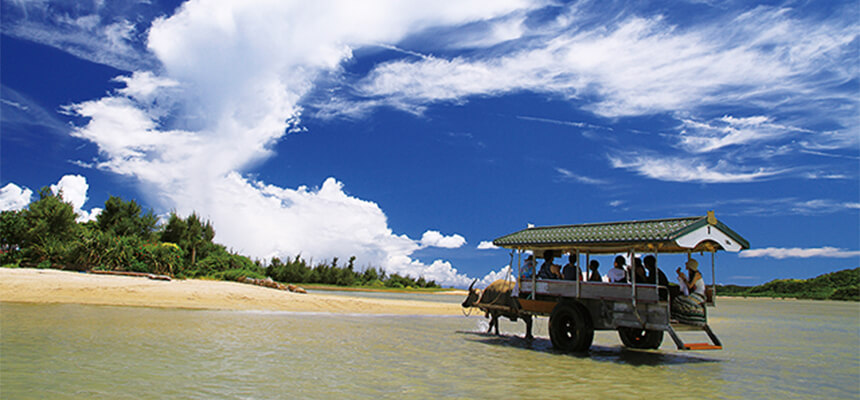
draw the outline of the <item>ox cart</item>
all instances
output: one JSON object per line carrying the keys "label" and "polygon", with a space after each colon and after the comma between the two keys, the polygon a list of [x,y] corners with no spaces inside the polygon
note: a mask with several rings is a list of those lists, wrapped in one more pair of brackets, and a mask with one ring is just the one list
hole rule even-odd
{"label": "ox cart", "polygon": [[[656,349],[661,345],[666,331],[680,350],[704,350],[721,349],[723,345],[707,323],[706,307],[702,307],[703,323],[681,323],[672,312],[671,303],[680,297],[679,286],[654,283],[636,282],[636,273],[628,274],[628,283],[589,282],[581,278],[572,280],[543,279],[530,272],[528,264],[523,263],[524,253],[530,253],[538,257],[548,253],[556,257],[566,253],[580,261],[585,258],[585,263],[577,262],[576,272],[580,272],[578,265],[588,265],[590,257],[600,255],[625,255],[629,266],[639,255],[686,254],[689,260],[694,253],[701,257],[709,254],[711,261],[711,285],[706,286],[706,306],[714,306],[715,253],[720,250],[734,252],[749,248],[749,242],[716,219],[712,211],[705,216],[695,217],[542,227],[531,227],[493,240],[494,245],[513,250],[510,269],[519,271],[511,293],[515,306],[501,311],[531,321],[531,316],[548,316],[550,338],[555,348],[567,351],[584,351],[591,347],[595,330],[617,330],[623,344],[629,348]],[[707,335],[709,342],[699,343],[685,343],[678,333],[685,331],[700,331]],[[486,311],[493,311],[493,304],[475,304]]]}

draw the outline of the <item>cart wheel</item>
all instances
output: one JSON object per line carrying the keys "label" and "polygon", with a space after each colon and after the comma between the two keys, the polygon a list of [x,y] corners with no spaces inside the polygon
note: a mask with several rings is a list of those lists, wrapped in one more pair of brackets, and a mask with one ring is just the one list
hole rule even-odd
{"label": "cart wheel", "polygon": [[559,350],[576,352],[587,351],[593,342],[594,330],[589,316],[584,308],[575,304],[571,304],[559,303],[552,311],[549,321],[549,330],[551,341],[554,347]]}
{"label": "cart wheel", "polygon": [[646,330],[638,328],[622,327],[618,328],[619,336],[623,344],[627,347],[641,349],[656,349],[660,347],[663,337],[663,331],[655,330]]}

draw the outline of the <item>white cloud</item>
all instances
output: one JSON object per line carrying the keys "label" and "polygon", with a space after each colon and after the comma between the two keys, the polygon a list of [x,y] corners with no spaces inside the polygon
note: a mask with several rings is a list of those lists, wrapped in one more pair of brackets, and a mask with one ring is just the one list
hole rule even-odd
{"label": "white cloud", "polygon": [[812,133],[808,130],[779,124],[772,123],[769,117],[763,116],[757,116],[738,118],[727,115],[716,120],[707,122],[701,122],[689,119],[682,119],[683,129],[681,133],[679,146],[692,153],[704,153],[720,149],[727,146],[735,146],[786,137],[799,133]]}
{"label": "white cloud", "polygon": [[154,60],[137,45],[140,33],[136,25],[120,14],[126,12],[137,20],[147,20],[159,11],[144,2],[131,2],[104,7],[104,2],[56,1],[24,1],[8,3],[8,8],[4,4],[3,33],[11,36],[25,39],[60,49],[82,59],[128,71],[145,66],[150,67],[155,65]]}
{"label": "white cloud", "polygon": [[50,185],[51,191],[56,195],[61,194],[63,201],[71,204],[77,216],[77,222],[85,222],[93,220],[99,215],[102,209],[98,208],[94,208],[89,211],[84,210],[83,207],[88,199],[87,195],[89,186],[85,177],[78,175],[65,175],[59,180],[57,184]]}
{"label": "white cloud", "polygon": [[22,188],[13,183],[9,183],[0,189],[0,211],[17,211],[26,207],[31,201],[33,192],[27,188]]}
{"label": "white cloud", "polygon": [[491,283],[497,280],[502,280],[507,279],[515,282],[516,278],[510,271],[510,266],[505,266],[497,271],[491,271],[477,282],[475,286],[479,288],[488,286]]}
{"label": "white cloud", "polygon": [[59,183],[49,186],[54,194],[60,194],[65,202],[71,203],[75,210],[79,210],[87,201],[88,184],[85,178],[79,175],[65,175],[57,182]]}
{"label": "white cloud", "polygon": [[574,173],[566,169],[557,167],[556,170],[561,176],[562,179],[590,185],[604,185],[608,183],[605,180],[583,176]]}
{"label": "white cloud", "polygon": [[779,259],[792,258],[855,258],[860,257],[860,251],[853,251],[827,246],[819,248],[778,248],[772,247],[759,249],[745,250],[740,253],[740,257],[745,258],[752,258],[767,257]]}
{"label": "white cloud", "polygon": [[709,164],[699,159],[693,158],[663,157],[655,155],[650,156],[636,155],[618,155],[609,157],[610,162],[613,167],[631,170],[643,176],[664,181],[679,182],[725,183],[751,182],[775,176],[783,171],[761,168],[752,171],[734,172],[736,168],[722,160]]}
{"label": "white cloud", "polygon": [[477,249],[481,250],[498,249],[499,247],[494,245],[491,241],[482,241],[478,244]]}
{"label": "white cloud", "polygon": [[[610,117],[692,109],[698,105],[734,103],[740,100],[766,102],[769,95],[779,93],[790,97],[807,96],[810,89],[823,95],[820,81],[811,86],[801,80],[809,74],[826,70],[836,82],[848,82],[853,74],[833,61],[835,56],[849,47],[857,34],[854,29],[836,24],[826,25],[790,18],[784,10],[762,7],[739,16],[720,19],[710,24],[681,28],[668,24],[662,16],[643,17],[633,16],[593,27],[588,25],[577,26],[583,19],[572,19],[571,24],[543,34],[545,40],[526,41],[517,51],[488,56],[475,55],[470,58],[399,60],[379,65],[356,88],[375,105],[385,104],[411,112],[419,111],[424,104],[442,101],[459,101],[471,95],[489,95],[520,90],[555,93],[572,98],[596,94],[597,101],[586,106],[597,114]],[[839,98],[850,99],[845,93]]]}
{"label": "white cloud", "polygon": [[[428,265],[409,257],[423,246],[460,247],[466,240],[460,235],[445,236],[429,230],[419,242],[390,231],[385,214],[376,204],[344,193],[343,184],[330,177],[317,190],[284,188],[247,178],[243,173],[272,155],[272,146],[290,130],[298,128],[302,108],[297,102],[311,90],[318,75],[336,72],[342,62],[352,57],[353,48],[378,43],[395,43],[413,33],[435,25],[454,25],[495,18],[530,6],[524,1],[512,0],[487,3],[479,0],[448,2],[361,1],[288,2],[276,0],[217,2],[201,0],[185,2],[172,17],[156,18],[148,32],[147,46],[163,67],[158,74],[143,70],[115,79],[126,86],[105,97],[69,106],[67,112],[90,119],[73,134],[98,144],[101,157],[96,167],[138,179],[150,200],[184,215],[194,211],[212,221],[217,233],[216,240],[237,251],[259,258],[294,255],[321,258],[357,256],[358,261],[381,266],[387,271],[459,285],[469,280],[447,261],[437,260]],[[123,35],[121,29],[112,36],[121,42]]]}
{"label": "white cloud", "polygon": [[422,247],[458,248],[463,246],[466,242],[465,238],[460,235],[456,234],[449,236],[443,236],[439,231],[427,230],[422,236],[420,243]]}

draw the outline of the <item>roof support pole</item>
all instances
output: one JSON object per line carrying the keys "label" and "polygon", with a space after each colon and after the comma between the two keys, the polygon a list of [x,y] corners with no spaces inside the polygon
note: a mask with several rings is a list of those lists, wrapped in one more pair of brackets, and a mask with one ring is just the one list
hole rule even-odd
{"label": "roof support pole", "polygon": [[715,306],[716,302],[716,293],[715,270],[715,254],[716,250],[712,250],[714,251],[711,251],[711,259],[712,281],[712,306]]}
{"label": "roof support pole", "polygon": [[636,279],[635,256],[635,251],[632,247],[629,251],[629,270],[631,275],[632,301],[633,306],[635,312],[637,302],[636,299]]}
{"label": "roof support pole", "polygon": [[576,268],[577,277],[576,282],[576,297],[578,298],[580,297],[581,283],[582,278],[580,269],[579,265],[581,265],[580,254],[578,248],[576,251],[575,249],[576,259],[576,265],[572,266]]}

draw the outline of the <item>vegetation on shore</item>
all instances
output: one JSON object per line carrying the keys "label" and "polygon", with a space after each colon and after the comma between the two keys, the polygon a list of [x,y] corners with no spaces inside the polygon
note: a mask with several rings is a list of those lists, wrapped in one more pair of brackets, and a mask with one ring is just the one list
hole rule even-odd
{"label": "vegetation on shore", "polygon": [[860,301],[860,268],[854,268],[825,274],[814,278],[806,279],[777,279],[758,286],[718,285],[716,291],[718,295],[727,296],[760,297],[792,298],[826,300],[841,300]]}
{"label": "vegetation on shore", "polygon": [[55,194],[48,188],[43,188],[39,194],[40,198],[21,211],[3,211],[0,215],[0,265],[7,267],[33,267],[83,271],[92,269],[99,270],[140,272],[167,275],[180,278],[206,278],[222,280],[237,280],[242,277],[261,279],[269,277],[276,281],[287,283],[316,283],[341,286],[358,286],[376,288],[439,288],[434,281],[387,273],[381,269],[368,266],[360,270],[355,267],[356,257],[351,257],[346,265],[339,267],[337,258],[312,265],[299,255],[285,261],[273,257],[267,264],[230,251],[224,246],[214,242],[215,232],[210,222],[202,219],[194,212],[185,219],[172,212],[166,223],[160,224],[152,210],[144,211],[134,200],[128,201],[112,196],[106,201],[104,210],[92,221],[78,224],[73,206],[62,199],[62,194]]}

